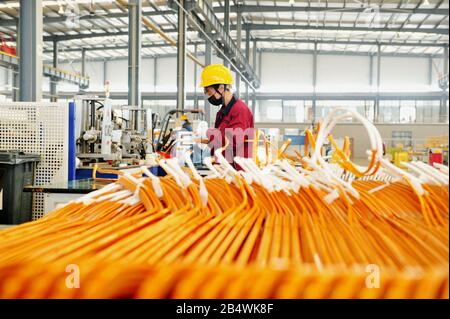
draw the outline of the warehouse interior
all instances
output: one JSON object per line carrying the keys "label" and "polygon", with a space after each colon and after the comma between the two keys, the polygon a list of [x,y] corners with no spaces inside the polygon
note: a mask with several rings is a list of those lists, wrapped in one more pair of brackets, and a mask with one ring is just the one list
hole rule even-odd
{"label": "warehouse interior", "polygon": [[[449,0],[284,0],[280,1],[206,0],[8,0],[0,2],[0,230],[0,292],[0,298],[102,298],[121,297],[166,298],[448,298],[448,159],[449,129],[448,79],[449,43]],[[228,67],[233,78],[232,93],[250,109],[254,128],[252,155],[235,159],[231,166],[201,145],[207,128],[214,128],[220,107],[211,104],[202,86],[205,67],[213,64]],[[93,279],[103,266],[108,276],[78,290],[65,286],[56,264],[82,264]],[[12,263],[18,270],[7,277],[12,281],[31,265],[48,262],[55,266],[54,271],[37,269],[48,280],[41,286],[29,278],[11,286],[5,275]],[[382,272],[392,289],[367,288],[367,264],[389,270]],[[255,278],[255,288],[243,287],[248,279]],[[166,262],[172,279],[163,281]],[[34,251],[24,247],[35,240]],[[337,283],[353,286],[348,292]],[[208,285],[202,274],[218,285]],[[161,287],[150,287],[161,279]]]}

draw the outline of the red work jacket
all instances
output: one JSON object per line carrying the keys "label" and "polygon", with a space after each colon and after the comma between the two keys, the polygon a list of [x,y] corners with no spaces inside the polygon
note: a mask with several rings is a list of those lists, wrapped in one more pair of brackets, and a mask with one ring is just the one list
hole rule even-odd
{"label": "red work jacket", "polygon": [[225,145],[225,136],[229,144],[226,150],[222,153],[228,161],[235,167],[239,169],[238,165],[235,165],[233,158],[236,156],[248,158],[252,156],[252,141],[254,138],[254,122],[253,115],[250,109],[242,100],[237,99],[234,96],[227,106],[222,106],[216,115],[215,128],[213,129],[209,129],[207,133],[210,142],[209,144],[213,154],[216,149]]}

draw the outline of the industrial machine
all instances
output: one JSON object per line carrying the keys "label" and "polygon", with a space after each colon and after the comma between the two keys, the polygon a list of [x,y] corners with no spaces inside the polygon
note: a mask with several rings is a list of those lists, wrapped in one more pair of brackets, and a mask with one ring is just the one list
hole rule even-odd
{"label": "industrial machine", "polygon": [[76,135],[77,157],[82,162],[82,166],[86,166],[91,163],[106,162],[113,166],[120,166],[123,164],[139,164],[140,160],[145,159],[147,153],[153,152],[152,138],[153,127],[156,125],[157,117],[151,110],[127,106],[113,106],[111,100],[103,98],[80,97],[75,101],[77,116],[81,121],[77,121]]}
{"label": "industrial machine", "polygon": [[[202,110],[198,109],[186,110],[173,109],[168,112],[161,123],[161,127],[157,141],[154,146],[156,151],[163,157],[175,157],[179,159],[180,164],[184,164],[184,154],[190,151],[194,151],[194,135],[198,125],[201,121],[205,121],[205,116]],[[196,118],[189,119],[189,114]],[[190,127],[185,126],[187,122]]]}
{"label": "industrial machine", "polygon": [[[204,153],[210,153],[204,150],[205,145],[196,145],[195,139],[198,134],[198,126],[207,126],[203,111],[198,109],[188,110],[170,110],[161,122],[161,128],[156,130],[159,118],[157,114],[153,114],[150,109],[143,109],[131,106],[113,106],[112,101],[106,98],[87,97],[83,96],[76,99],[76,118],[81,119],[76,121],[77,125],[75,131],[77,151],[75,156],[81,161],[77,168],[92,168],[94,164],[103,168],[125,167],[137,165],[141,165],[154,157],[149,154],[156,153],[163,157],[174,157],[179,159],[180,165],[184,165],[185,157],[187,152],[193,152],[192,159],[195,164],[201,166]],[[78,172],[77,176],[85,175]]]}

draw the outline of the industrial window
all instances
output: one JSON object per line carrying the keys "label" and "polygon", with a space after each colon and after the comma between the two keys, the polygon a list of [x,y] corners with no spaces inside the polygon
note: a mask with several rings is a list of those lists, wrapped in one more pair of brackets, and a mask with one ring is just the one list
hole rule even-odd
{"label": "industrial window", "polygon": [[305,105],[304,107],[305,102],[301,100],[284,100],[283,103],[283,122],[290,123],[304,123],[305,121]]}
{"label": "industrial window", "polygon": [[[325,100],[321,101],[317,101],[316,108],[316,119],[323,118],[325,116],[335,108],[339,107],[340,108],[345,108],[352,111],[357,112],[364,116],[366,109],[365,101],[351,100]],[[353,122],[353,119],[349,118],[350,119],[344,119],[340,122]]]}
{"label": "industrial window", "polygon": [[265,101],[259,101],[257,105],[256,120],[258,122],[281,122],[283,113],[282,112],[282,101],[280,100],[269,100]]}
{"label": "industrial window", "polygon": [[381,123],[399,123],[400,121],[400,101],[398,100],[382,100],[381,102],[380,100],[379,121]]}
{"label": "industrial window", "polygon": [[439,111],[440,101],[438,100],[433,100],[429,101],[423,100],[425,101],[417,101],[417,105],[416,118],[418,123],[438,123],[439,121]]}
{"label": "industrial window", "polygon": [[403,123],[414,123],[416,120],[416,105],[417,101],[411,100],[406,100],[404,101],[400,101],[400,122]]}
{"label": "industrial window", "polygon": [[400,144],[404,146],[405,147],[411,147],[412,145],[412,131],[392,131],[392,145],[390,146],[394,147],[398,146]]}

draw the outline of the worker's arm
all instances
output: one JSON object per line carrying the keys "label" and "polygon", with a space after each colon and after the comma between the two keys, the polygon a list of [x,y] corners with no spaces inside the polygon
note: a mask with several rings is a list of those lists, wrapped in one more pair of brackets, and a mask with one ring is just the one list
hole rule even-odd
{"label": "worker's arm", "polygon": [[207,144],[209,143],[209,139],[203,138],[198,138],[194,139],[194,142],[203,144]]}

